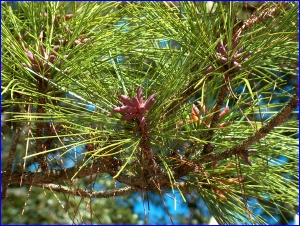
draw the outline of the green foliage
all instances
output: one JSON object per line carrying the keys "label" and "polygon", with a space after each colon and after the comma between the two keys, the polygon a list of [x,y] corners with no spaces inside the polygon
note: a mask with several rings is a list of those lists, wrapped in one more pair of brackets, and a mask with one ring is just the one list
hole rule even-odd
{"label": "green foliage", "polygon": [[[88,3],[62,2],[21,2],[15,10],[7,3],[2,5],[2,49],[2,107],[13,126],[22,128],[26,141],[13,157],[15,162],[27,165],[20,171],[26,172],[32,164],[38,163],[42,173],[54,168],[64,174],[66,168],[77,169],[64,180],[58,178],[50,183],[30,181],[30,185],[53,184],[70,188],[46,192],[44,196],[59,203],[62,198],[72,211],[63,208],[66,213],[59,223],[136,223],[137,219],[125,207],[117,209],[118,213],[115,217],[111,212],[117,208],[115,203],[110,200],[95,202],[85,200],[83,191],[90,192],[86,187],[94,183],[92,174],[102,172],[111,176],[102,178],[107,183],[120,182],[115,193],[110,193],[111,185],[103,188],[112,197],[140,191],[155,190],[162,196],[166,189],[178,190],[184,199],[190,194],[196,195],[204,201],[211,213],[220,224],[255,223],[266,223],[266,219],[250,211],[251,205],[258,206],[272,216],[271,206],[282,214],[293,211],[298,204],[298,129],[298,118],[289,118],[291,112],[284,114],[288,100],[295,109],[297,87],[295,83],[288,91],[285,87],[298,76],[298,3],[265,3],[252,16],[242,23],[237,20],[244,4],[240,2],[217,3],[195,2],[184,2],[177,4],[162,2],[121,3],[117,2]],[[119,105],[119,95],[123,94],[130,98],[136,96],[138,86],[142,88],[145,100],[155,93],[157,98],[145,114],[147,124],[143,125],[135,117],[131,120],[121,120],[122,114],[112,110]],[[29,196],[24,216],[35,208]],[[40,188],[35,188],[27,194],[41,196]],[[21,222],[36,223],[27,218]],[[280,161],[279,156],[287,158],[286,162]],[[254,197],[258,203],[247,202]],[[102,170],[92,170],[94,164]],[[39,215],[41,222],[48,219]],[[87,184],[83,176],[90,177]],[[23,141],[16,138],[11,143]],[[45,201],[41,200],[42,206],[46,206]],[[104,208],[103,213],[97,208]]]}

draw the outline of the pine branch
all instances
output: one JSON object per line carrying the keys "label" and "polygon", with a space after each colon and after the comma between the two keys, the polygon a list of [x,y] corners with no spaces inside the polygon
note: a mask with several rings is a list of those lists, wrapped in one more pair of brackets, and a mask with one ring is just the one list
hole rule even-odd
{"label": "pine branch", "polygon": [[[281,2],[277,5],[273,7],[268,7],[262,11],[258,11],[252,14],[250,18],[245,22],[244,23],[241,27],[234,35],[233,39],[234,41],[238,40],[241,36],[242,31],[248,29],[252,28],[253,26],[266,20],[274,17],[277,12],[278,14],[278,11],[282,10],[282,6],[285,7],[289,4],[285,3],[281,3]],[[271,3],[267,2],[260,7],[263,7],[267,5]]]}
{"label": "pine branch", "polygon": [[140,188],[125,187],[125,188],[116,189],[112,189],[105,191],[104,191],[94,192],[96,191],[90,192],[86,190],[80,189],[73,190],[66,186],[59,185],[55,184],[48,184],[46,185],[37,185],[40,187],[48,189],[52,191],[60,192],[66,194],[74,195],[82,197],[93,198],[107,198],[111,197],[122,196],[134,193],[135,192],[139,192],[144,190]]}
{"label": "pine branch", "polygon": [[[134,187],[128,187],[117,189],[112,189],[105,191],[101,191],[95,192],[97,191],[90,192],[86,190],[80,189],[73,190],[66,186],[54,184],[48,184],[44,185],[37,185],[37,187],[41,187],[49,190],[63,193],[81,197],[92,198],[106,198],[120,196],[128,195],[137,192],[141,192],[147,190],[147,189],[140,188]],[[176,184],[177,189],[178,188],[184,188],[184,189],[188,190],[189,185],[183,182],[180,182]]]}
{"label": "pine branch", "polygon": [[[11,184],[19,184],[22,177],[22,184],[28,184],[39,185],[43,184],[56,183],[61,181],[70,180],[71,177],[77,173],[76,178],[80,178],[84,177],[89,176],[96,173],[99,174],[108,173],[112,175],[116,175],[117,171],[112,169],[111,164],[108,164],[102,161],[96,161],[90,164],[89,164],[81,169],[77,167],[74,167],[63,170],[53,170],[46,172],[38,172],[36,173],[32,172],[20,173],[16,172],[11,174]],[[296,93],[291,99],[287,105],[268,123],[259,130],[253,135],[235,147],[220,153],[212,154],[207,155],[202,157],[197,163],[202,163],[221,160],[228,158],[236,154],[246,152],[246,148],[258,141],[265,136],[275,127],[279,125],[285,121],[290,115],[298,103],[298,93]],[[155,188],[152,183],[147,183],[140,177],[129,176],[120,174],[117,178],[119,182],[138,188],[156,189]],[[164,173],[160,172],[156,175],[157,181],[161,181],[160,182],[161,187],[165,187],[170,186],[168,175]],[[4,175],[8,175],[5,171]]]}
{"label": "pine branch", "polygon": [[264,137],[273,129],[277,126],[281,124],[292,114],[293,110],[297,107],[299,100],[298,94],[298,90],[297,88],[296,92],[285,107],[272,119],[264,126],[251,136],[240,144],[228,150],[224,151],[220,153],[211,154],[204,156],[199,159],[198,163],[203,163],[213,161],[223,160],[237,154],[246,152],[246,148],[247,148],[251,145],[257,142]]}
{"label": "pine branch", "polygon": [[[44,171],[40,172],[27,172],[23,173],[17,172],[12,173],[11,180],[11,184],[20,184],[21,179],[22,177],[22,184],[25,185],[42,186],[42,185],[58,183],[64,181],[71,181],[71,179],[74,175],[74,179],[79,178],[90,176],[94,174],[102,174],[107,173],[114,177],[118,172],[118,167],[114,167],[118,164],[109,160],[102,159],[89,164],[80,169],[79,167],[72,167],[67,169],[57,170]],[[129,176],[122,173],[118,175],[117,180],[121,183],[131,186],[132,189],[138,189],[135,191],[148,191],[153,190],[153,191],[158,189],[156,183],[153,183],[153,180],[159,183],[160,188],[170,188],[173,186],[170,182],[168,174],[164,172],[158,171],[155,175],[151,175],[149,179],[149,175],[137,176]],[[179,186],[183,186],[182,184]]]}
{"label": "pine branch", "polygon": [[72,177],[76,174],[75,178],[81,178],[95,174],[102,174],[107,172],[107,165],[103,164],[103,162],[98,161],[93,163],[92,163],[80,169],[79,167],[73,167],[65,169],[59,170],[51,170],[39,172],[25,172],[21,173],[17,172],[12,173],[11,180],[11,184],[19,184],[22,177],[22,184],[31,185],[37,185],[46,184],[64,181],[70,181]]}
{"label": "pine branch", "polygon": [[[22,144],[15,135],[10,152],[6,171],[2,172],[3,180],[2,204],[10,184],[35,186],[51,190],[56,197],[57,193],[89,198],[105,198],[132,194],[137,192],[154,191],[162,193],[164,189],[178,189],[181,194],[197,195],[202,198],[218,222],[231,224],[242,218],[250,218],[244,205],[243,196],[260,198],[262,194],[268,194],[273,202],[294,199],[294,193],[280,194],[290,186],[293,190],[296,184],[293,179],[282,182],[278,179],[289,165],[297,161],[294,155],[296,149],[294,121],[275,131],[282,135],[282,145],[278,149],[274,133],[269,132],[289,118],[298,103],[298,92],[285,104],[282,100],[291,92],[282,87],[291,83],[282,75],[277,75],[271,71],[285,72],[285,65],[291,76],[296,76],[295,67],[290,61],[296,62],[295,48],[290,36],[296,33],[296,5],[283,3],[265,3],[241,26],[232,20],[240,4],[214,3],[211,10],[207,10],[207,5],[183,3],[180,7],[166,8],[159,3],[142,5],[128,4],[115,12],[114,6],[83,5],[69,15],[63,10],[54,10],[54,6],[33,7],[26,3],[24,18],[10,10],[5,13],[4,30],[4,105],[27,104],[27,97],[35,100],[31,104],[36,116],[33,120],[36,130],[31,144],[36,146],[35,161],[40,164],[37,172],[12,171],[17,143]],[[252,171],[242,172],[244,168],[236,163],[236,171],[228,165],[216,169],[216,161],[240,156],[250,165],[249,155],[251,146],[268,135],[268,147],[272,156],[287,155],[293,161],[279,166],[266,177],[260,174],[260,167],[254,166]],[[218,130],[238,116],[253,113],[254,121],[257,114],[256,109],[265,111],[264,101],[270,99],[266,108],[283,108],[257,130],[243,133],[245,127],[242,120],[228,129]],[[97,176],[109,173],[108,182],[119,181],[123,188],[100,191],[81,189],[86,178],[91,183],[102,183],[93,179]],[[121,122],[117,119],[118,115],[111,112],[117,101],[115,96],[122,93],[129,95],[135,86],[141,86],[152,96],[144,103],[141,88],[137,90],[137,96],[130,99],[120,94],[121,106],[115,107],[113,111],[122,115]],[[62,167],[58,170],[48,170],[46,159],[47,154],[54,155],[51,164]],[[161,49],[156,46],[161,39],[170,39],[169,49]],[[21,112],[12,120],[24,123],[28,121],[29,116]],[[55,127],[45,127],[48,119],[56,123],[63,124],[63,128],[57,131]],[[240,94],[239,87],[244,87],[238,101],[226,95],[227,91]],[[81,164],[77,155],[86,154],[94,161]],[[232,113],[221,119],[229,110],[229,106],[219,113],[225,101],[233,105]],[[65,168],[65,157],[78,163],[77,167]],[[249,68],[253,68],[252,75],[246,78],[246,86],[242,77]],[[192,117],[188,119],[187,106],[193,104]],[[171,40],[181,47],[180,51],[172,49]],[[155,98],[157,92],[157,100],[152,111],[146,114]],[[245,108],[235,111],[237,103],[245,103]],[[242,140],[238,145],[230,143],[232,138]],[[257,185],[271,185],[278,183],[277,187],[267,186],[257,189]],[[214,146],[222,147],[221,153],[215,153]],[[281,152],[287,147],[292,150],[288,155]],[[250,98],[258,105],[246,105]],[[125,18],[127,22],[119,27],[119,21]],[[20,92],[25,98],[12,98]],[[178,117],[182,118],[181,127],[177,127]],[[266,73],[258,73],[261,67],[266,68]],[[199,110],[192,100],[204,107]],[[283,92],[275,97],[277,87]],[[288,173],[295,177],[295,172],[289,168]],[[93,105],[95,110],[87,109],[87,104]],[[280,99],[280,103],[273,102],[274,97]],[[272,19],[279,21],[278,28]],[[174,16],[175,11],[184,16]],[[232,127],[237,137],[232,137]],[[40,34],[41,23],[45,24]],[[79,204],[74,213],[79,213]],[[119,56],[124,59],[115,61]],[[30,189],[25,205],[29,199]],[[68,207],[73,208],[71,201]],[[206,115],[207,107],[210,115]]]}
{"label": "pine branch", "polygon": [[[100,174],[109,173],[113,178],[119,171],[113,167],[110,162],[107,162],[98,160],[85,166],[80,169],[79,167],[73,167],[65,169],[59,170],[53,170],[38,172],[22,172],[24,173],[16,172],[12,173],[11,178],[11,184],[20,184],[21,179],[22,177],[22,185],[41,185],[46,184],[57,183],[63,181],[70,181],[72,177],[77,178],[81,178],[95,174]],[[146,180],[144,178],[137,176],[131,176],[120,174],[116,179],[120,182],[127,185],[138,188],[149,189],[155,189],[156,187],[152,184],[150,179]],[[163,186],[168,186],[170,183],[168,175],[164,173],[159,174],[155,175]]]}
{"label": "pine branch", "polygon": [[[37,156],[37,160],[40,168],[45,171],[49,168],[48,167],[47,158],[45,154],[42,154]],[[44,131],[45,123],[40,121],[44,120],[42,119],[38,119],[38,122],[36,122],[36,135],[37,137],[41,137],[44,135]],[[40,98],[38,102],[39,102],[39,104],[37,108],[37,113],[41,115],[45,114],[44,113],[44,109],[43,104],[44,106],[46,102],[44,98]],[[43,152],[44,151],[44,147],[43,140],[41,139],[37,139],[36,142],[36,152],[39,153]],[[42,83],[40,84],[41,88],[39,86],[38,88],[42,90],[43,89],[43,85]]]}

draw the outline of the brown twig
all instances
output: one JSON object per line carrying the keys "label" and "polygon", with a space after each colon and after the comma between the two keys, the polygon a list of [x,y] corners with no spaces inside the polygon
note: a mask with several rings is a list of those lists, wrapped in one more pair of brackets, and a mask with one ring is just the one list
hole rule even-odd
{"label": "brown twig", "polygon": [[20,183],[20,180],[23,174],[22,183],[23,184],[32,185],[45,184],[71,180],[69,179],[76,174],[75,178],[82,178],[93,174],[100,173],[98,174],[106,173],[106,168],[107,166],[100,161],[97,162],[89,164],[81,169],[77,167],[73,167],[61,170],[51,170],[39,172],[26,172],[20,173],[18,172],[12,173],[11,180],[11,184],[16,184]]}
{"label": "brown twig", "polygon": [[66,186],[59,185],[55,184],[49,184],[45,185],[39,185],[37,186],[42,187],[48,189],[52,191],[60,192],[66,194],[76,195],[81,197],[96,198],[106,198],[118,196],[122,196],[133,193],[134,192],[139,192],[144,190],[140,188],[130,187],[121,188],[116,190],[117,189],[111,189],[106,191],[90,192],[86,190],[81,189],[77,189],[73,190]]}
{"label": "brown twig", "polygon": [[[287,4],[285,3],[277,3],[279,4],[273,7],[269,7],[267,8],[262,11],[258,11],[252,14],[250,18],[245,22],[244,23],[238,31],[234,34],[233,39],[235,41],[241,37],[241,34],[243,30],[249,29],[255,25],[268,19],[274,17],[275,14],[282,9],[278,6],[280,5]],[[271,3],[269,3],[267,2],[261,6],[261,8],[266,5]]]}
{"label": "brown twig", "polygon": [[[65,169],[59,170],[51,170],[39,172],[13,172],[11,175],[11,184],[19,184],[22,176],[22,185],[38,185],[45,184],[56,183],[64,181],[68,181],[76,174],[75,178],[81,178],[95,174],[99,174],[108,173],[114,176],[119,172],[116,170],[112,169],[110,162],[106,162],[99,160],[86,165],[86,166],[81,168],[77,167],[73,167]],[[120,174],[117,179],[119,181],[130,186],[137,187],[147,187],[148,183],[144,182],[141,177],[136,177]],[[6,173],[4,171],[4,176]]]}
{"label": "brown twig", "polygon": [[299,100],[298,94],[298,90],[297,88],[296,92],[285,107],[272,119],[265,125],[251,136],[236,146],[220,153],[211,154],[201,157],[198,161],[198,163],[203,163],[213,161],[223,160],[241,152],[245,152],[246,148],[247,148],[251,145],[257,142],[268,134],[275,127],[279,125],[285,121],[291,114],[296,107],[297,107]]}
{"label": "brown twig", "polygon": [[[44,136],[44,129],[45,123],[41,121],[43,120],[42,118],[38,118],[38,122],[36,122],[36,137],[39,138]],[[37,160],[40,168],[45,171],[48,169],[47,158],[45,154],[42,154],[37,156]],[[43,97],[39,99],[39,104],[37,107],[37,113],[42,116],[44,113],[44,108],[45,100]],[[43,140],[41,139],[37,139],[36,142],[36,152],[39,153],[43,152],[44,151],[44,147]],[[42,83],[41,86],[43,86]]]}
{"label": "brown twig", "polygon": [[151,174],[156,174],[157,172],[157,165],[155,161],[154,156],[150,147],[149,142],[149,136],[147,128],[147,124],[139,124],[141,135],[141,140],[140,144],[141,150],[141,162],[143,169],[143,177],[145,180],[149,180],[149,177],[154,175]]}
{"label": "brown twig", "polygon": [[[66,186],[54,184],[48,184],[44,185],[36,185],[39,187],[45,188],[50,190],[53,191],[74,195],[82,197],[93,198],[106,198],[118,196],[122,196],[134,193],[135,192],[141,192],[147,190],[155,190],[155,187],[154,189],[133,187],[128,187],[117,189],[112,189],[105,191],[91,192],[81,189],[77,189],[73,190]],[[191,186],[190,185],[183,182],[180,182],[173,185],[177,187],[177,188],[182,189],[186,189]]]}

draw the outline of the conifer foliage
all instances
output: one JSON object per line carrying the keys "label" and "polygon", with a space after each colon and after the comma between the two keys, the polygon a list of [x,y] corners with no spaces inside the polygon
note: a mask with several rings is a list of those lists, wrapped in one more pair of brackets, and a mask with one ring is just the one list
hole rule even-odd
{"label": "conifer foliage", "polygon": [[[100,223],[93,208],[92,198],[98,199],[154,192],[161,196],[161,205],[165,205],[165,193],[180,193],[183,202],[190,196],[203,200],[210,212],[220,224],[264,224],[268,221],[253,210],[259,207],[271,216],[278,212],[282,215],[295,211],[298,205],[298,120],[296,116],[298,103],[298,2],[265,2],[249,16],[240,20],[244,2],[183,2],[177,3],[167,2],[84,2],[80,3],[54,2],[21,2],[14,6],[8,3],[2,4],[2,113],[5,118],[3,133],[2,208],[9,204],[9,190],[13,185],[39,187],[51,191],[53,195],[64,194],[68,204],[72,197],[80,197],[85,200],[90,212],[90,223]],[[71,214],[77,222],[86,223],[80,214]]]}

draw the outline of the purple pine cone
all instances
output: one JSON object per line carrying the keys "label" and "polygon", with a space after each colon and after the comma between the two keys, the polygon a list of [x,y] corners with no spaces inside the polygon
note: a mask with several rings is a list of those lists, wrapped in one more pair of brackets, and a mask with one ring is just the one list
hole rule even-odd
{"label": "purple pine cone", "polygon": [[137,92],[137,96],[132,98],[131,99],[124,95],[120,95],[119,97],[120,101],[125,105],[123,106],[113,108],[113,111],[119,113],[124,114],[126,114],[121,117],[121,120],[130,120],[136,118],[137,118],[141,125],[142,124],[146,124],[146,119],[144,114],[148,111],[154,102],[155,102],[156,94],[152,94],[143,104],[143,92],[141,88],[142,87],[138,87]]}

